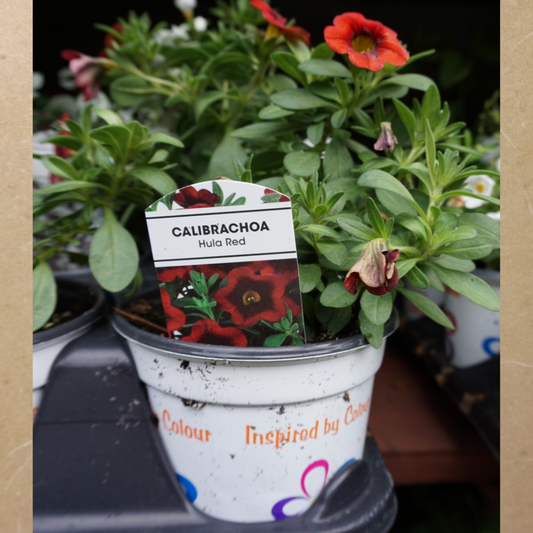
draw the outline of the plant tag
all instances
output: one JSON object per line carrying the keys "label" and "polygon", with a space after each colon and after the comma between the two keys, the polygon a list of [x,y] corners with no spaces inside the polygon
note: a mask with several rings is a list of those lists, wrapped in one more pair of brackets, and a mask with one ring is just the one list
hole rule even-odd
{"label": "plant tag", "polygon": [[146,209],[147,224],[165,315],[169,337],[195,343],[237,346],[279,346],[305,343],[302,305],[291,203],[287,196],[260,185],[230,180],[215,180],[187,186],[164,196]]}

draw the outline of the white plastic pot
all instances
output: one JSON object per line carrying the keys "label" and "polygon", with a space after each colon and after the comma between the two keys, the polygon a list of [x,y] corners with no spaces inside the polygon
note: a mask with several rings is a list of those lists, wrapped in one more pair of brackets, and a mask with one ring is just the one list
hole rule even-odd
{"label": "white plastic pot", "polygon": [[[200,510],[216,518],[242,522],[270,521],[299,515],[309,507],[329,479],[346,463],[362,458],[374,377],[382,362],[385,342],[377,351],[360,335],[341,340],[309,345],[274,348],[240,348],[195,344],[161,337],[142,331],[115,314],[113,324],[118,333],[127,339],[141,380],[146,384],[151,408],[159,419],[159,431],[177,475],[189,497]],[[396,311],[385,327],[385,336],[390,335],[398,325]]]}
{"label": "white plastic pot", "polygon": [[105,309],[105,294],[101,289],[87,286],[78,282],[62,280],[58,280],[58,306],[66,309],[71,305],[82,302],[91,297],[94,301],[90,308],[81,315],[67,322],[43,331],[36,332],[33,336],[33,409],[34,415],[39,407],[44,389],[53,363],[57,356],[68,343],[86,333],[103,314]]}
{"label": "white plastic pot", "polygon": [[[455,326],[455,330],[446,329],[446,350],[448,359],[453,366],[460,368],[469,367],[483,362],[500,354],[500,313],[488,310],[473,303],[463,296],[447,288],[445,296],[445,312]],[[500,271],[475,270],[473,273],[489,284],[496,293],[500,295]]]}

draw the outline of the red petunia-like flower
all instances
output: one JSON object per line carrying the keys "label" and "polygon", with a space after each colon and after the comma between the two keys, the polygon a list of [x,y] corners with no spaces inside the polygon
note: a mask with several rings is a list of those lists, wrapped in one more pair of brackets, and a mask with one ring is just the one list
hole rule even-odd
{"label": "red petunia-like flower", "polygon": [[298,272],[297,261],[294,259],[285,259],[283,260],[265,261],[257,271],[263,274],[274,274],[283,279],[283,283],[286,285],[293,280],[298,277]]}
{"label": "red petunia-like flower", "polygon": [[107,58],[96,58],[88,56],[72,50],[65,50],[61,53],[61,57],[69,61],[69,68],[74,76],[75,81],[79,88],[83,90],[85,100],[89,100],[96,97],[100,88],[100,82],[107,70],[116,66],[115,62]]}
{"label": "red petunia-like flower", "polygon": [[[273,26],[277,28],[284,36],[288,41],[301,40],[310,48],[310,35],[303,27],[294,26],[286,27],[287,19],[278,13],[268,4],[262,0],[251,0],[250,4],[261,11],[262,16],[269,22],[269,29]],[[267,29],[267,35],[269,35],[269,31]]]}
{"label": "red petunia-like flower", "polygon": [[273,194],[280,194],[280,199],[279,197],[278,203],[282,202],[286,202],[290,201],[290,198],[287,196],[271,189],[267,188],[264,191],[264,195]]}
{"label": "red petunia-like flower", "polygon": [[221,309],[230,313],[235,324],[240,327],[250,327],[263,319],[267,321],[274,322],[281,320],[286,314],[286,309],[282,299],[285,289],[285,284],[283,278],[274,274],[255,274],[253,270],[248,267],[237,267],[228,276],[228,285],[215,293],[215,300]]}
{"label": "red petunia-like flower", "polygon": [[175,202],[182,207],[186,209],[195,208],[213,207],[220,202],[219,196],[206,189],[201,189],[198,191],[192,186],[188,186],[181,189],[175,194],[174,199]]}
{"label": "red petunia-like flower", "polygon": [[169,337],[172,338],[172,332],[181,330],[185,324],[186,318],[185,314],[182,310],[175,307],[171,305],[171,299],[169,294],[165,289],[160,289],[160,291]]}
{"label": "red petunia-like flower", "polygon": [[179,267],[157,268],[156,271],[157,278],[159,282],[164,282],[168,283],[172,282],[177,278],[186,281],[190,281],[190,272],[192,269],[192,267],[188,266],[186,267]]}
{"label": "red petunia-like flower", "polygon": [[397,266],[393,263],[399,256],[399,250],[388,251],[385,240],[383,239],[375,239],[367,244],[363,249],[362,255],[349,271],[344,282],[344,286],[351,294],[355,294],[360,281],[362,281],[367,291],[374,295],[382,295],[393,290],[397,285],[399,277]]}
{"label": "red petunia-like flower", "polygon": [[181,341],[214,345],[235,346],[239,346],[243,347],[247,346],[247,339],[243,332],[237,328],[233,327],[221,327],[218,323],[211,319],[203,319],[198,321],[192,326],[191,335],[186,337],[181,337]]}
{"label": "red petunia-like flower", "polygon": [[333,22],[334,26],[327,26],[324,31],[325,40],[330,49],[340,54],[348,54],[350,62],[356,66],[374,71],[381,70],[387,62],[397,67],[405,64],[409,58],[409,53],[398,41],[396,32],[376,21],[367,20],[364,16],[359,13],[349,12],[335,17]]}

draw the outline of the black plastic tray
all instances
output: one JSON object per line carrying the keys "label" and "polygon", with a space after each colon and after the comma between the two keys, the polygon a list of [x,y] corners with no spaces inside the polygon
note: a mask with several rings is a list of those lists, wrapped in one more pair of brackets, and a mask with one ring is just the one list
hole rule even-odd
{"label": "black plastic tray", "polygon": [[53,367],[34,426],[34,533],[94,532],[125,533],[203,533],[286,532],[385,533],[392,527],[397,510],[392,480],[372,437],[367,438],[364,459],[349,464],[330,481],[311,508],[299,517],[273,522],[241,524],[214,519],[197,510],[187,499],[176,478],[153,421],[129,351],[107,323],[74,341],[63,350]]}

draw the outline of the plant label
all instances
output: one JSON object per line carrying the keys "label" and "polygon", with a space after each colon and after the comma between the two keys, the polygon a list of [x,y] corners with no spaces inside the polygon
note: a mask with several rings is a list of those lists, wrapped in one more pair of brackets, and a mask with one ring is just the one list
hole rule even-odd
{"label": "plant label", "polygon": [[164,196],[146,209],[147,224],[169,336],[184,341],[208,344],[238,346],[279,346],[305,343],[302,305],[291,203],[287,196],[260,185],[230,180],[218,180],[199,183],[181,188]]}

